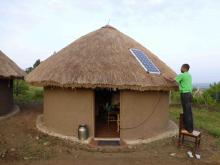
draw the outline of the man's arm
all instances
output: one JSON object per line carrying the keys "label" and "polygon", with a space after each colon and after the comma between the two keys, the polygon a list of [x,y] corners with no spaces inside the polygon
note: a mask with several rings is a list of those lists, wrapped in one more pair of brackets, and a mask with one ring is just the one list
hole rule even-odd
{"label": "man's arm", "polygon": [[176,82],[179,83],[181,82],[183,78],[183,74],[180,74],[176,76],[175,79]]}
{"label": "man's arm", "polygon": [[176,81],[175,78],[170,77],[164,74],[161,76],[165,77],[163,78],[167,80],[167,81],[174,82]]}

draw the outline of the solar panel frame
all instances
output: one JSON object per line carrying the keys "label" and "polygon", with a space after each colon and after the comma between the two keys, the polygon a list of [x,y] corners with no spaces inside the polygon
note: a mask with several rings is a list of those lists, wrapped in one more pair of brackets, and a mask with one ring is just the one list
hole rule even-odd
{"label": "solar panel frame", "polygon": [[[159,74],[161,73],[158,67],[156,67],[154,63],[150,60],[146,54],[140,50],[135,48],[131,48],[130,51],[131,53],[136,59],[139,63],[144,69],[146,72],[154,74]],[[146,65],[145,67],[146,63],[145,64],[145,66],[144,64],[142,64],[147,61],[148,63],[149,64],[151,65],[151,69],[154,68],[152,69],[157,71],[152,71],[148,69],[147,69]],[[140,56],[139,57],[139,58],[137,57],[138,55],[134,53],[136,52],[135,51],[139,53],[141,53],[141,57],[144,57],[145,58],[143,61],[143,58],[141,62],[140,58],[139,60]],[[144,60],[145,60],[146,60],[145,62]],[[148,65],[148,67],[150,66]]]}

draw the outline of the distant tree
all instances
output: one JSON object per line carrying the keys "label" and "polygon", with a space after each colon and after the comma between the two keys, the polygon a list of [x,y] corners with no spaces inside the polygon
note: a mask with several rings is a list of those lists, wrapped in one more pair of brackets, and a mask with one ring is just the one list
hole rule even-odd
{"label": "distant tree", "polygon": [[25,69],[26,74],[27,73],[29,73],[34,69],[32,67],[29,67]]}
{"label": "distant tree", "polygon": [[40,63],[41,62],[40,59],[37,59],[33,66],[33,69],[35,69]]}
{"label": "distant tree", "polygon": [[25,69],[26,73],[29,73],[33,70],[41,63],[40,59],[37,59],[33,65],[32,67],[29,67]]}

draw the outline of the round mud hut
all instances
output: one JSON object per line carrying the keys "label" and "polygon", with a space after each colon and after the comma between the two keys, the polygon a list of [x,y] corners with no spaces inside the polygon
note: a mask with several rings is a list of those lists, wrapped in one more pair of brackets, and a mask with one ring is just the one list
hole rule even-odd
{"label": "round mud hut", "polygon": [[10,59],[1,51],[0,52],[0,116],[6,115],[6,114],[10,113],[13,109],[13,80],[16,79],[23,79],[25,74],[25,72],[21,69]]}
{"label": "round mud hut", "polygon": [[176,88],[177,84],[166,81],[162,75],[165,74],[171,76],[175,76],[175,72],[171,69],[155,55],[143,46],[131,38],[111,26],[107,25],[78,39],[44,61],[25,78],[32,85],[44,87],[44,108],[42,121],[44,126],[51,132],[68,137],[78,137],[77,132],[79,125],[86,124],[89,131],[89,137],[94,139],[103,138],[118,138],[128,143],[155,137],[170,130],[171,128],[168,115],[169,97],[169,91]]}

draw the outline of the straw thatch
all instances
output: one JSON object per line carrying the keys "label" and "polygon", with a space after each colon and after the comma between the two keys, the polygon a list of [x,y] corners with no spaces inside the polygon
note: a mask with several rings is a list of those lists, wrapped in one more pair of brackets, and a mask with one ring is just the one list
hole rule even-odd
{"label": "straw thatch", "polygon": [[23,78],[25,76],[25,72],[21,69],[10,59],[0,50],[0,78],[5,78],[9,79],[18,78]]}
{"label": "straw thatch", "polygon": [[[172,83],[165,80],[162,75],[164,73],[170,76],[175,76],[175,73],[164,63],[156,56],[140,44],[111,26],[108,25],[103,27],[80,38],[50,57],[42,63],[26,77],[26,80],[33,85],[42,86],[53,86],[77,88],[95,88],[99,87],[104,88],[122,89],[141,90],[141,91],[148,90],[168,90],[176,88],[176,83]],[[161,71],[161,75],[150,74],[145,71],[134,57],[129,50],[131,48],[136,48],[141,50],[146,53],[149,57]]]}

